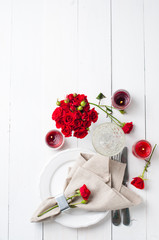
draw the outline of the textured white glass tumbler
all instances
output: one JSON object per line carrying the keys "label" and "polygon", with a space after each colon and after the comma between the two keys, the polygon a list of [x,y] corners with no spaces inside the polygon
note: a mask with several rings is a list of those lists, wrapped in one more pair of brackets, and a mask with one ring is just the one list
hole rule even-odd
{"label": "textured white glass tumbler", "polygon": [[113,156],[121,152],[125,145],[125,135],[123,131],[120,127],[113,123],[106,123],[99,125],[94,131],[92,137],[92,143],[96,151],[101,154],[107,156]]}

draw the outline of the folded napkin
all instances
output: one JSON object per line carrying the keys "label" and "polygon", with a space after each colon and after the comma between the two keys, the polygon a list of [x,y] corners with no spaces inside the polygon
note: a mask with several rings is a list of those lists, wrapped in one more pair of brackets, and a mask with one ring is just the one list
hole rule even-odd
{"label": "folded napkin", "polygon": [[[88,203],[86,204],[80,204],[76,206],[79,208],[84,209],[88,211],[103,211],[119,209],[130,207],[138,204],[142,201],[140,196],[135,193],[122,184],[126,165],[122,163],[115,161],[111,160],[107,157],[99,154],[90,155],[81,153],[79,157],[72,168],[69,169],[68,176],[65,183],[63,195],[67,198],[74,195],[75,191],[85,184],[91,192]],[[39,217],[38,216],[43,212],[57,204],[55,197],[50,197],[43,201],[32,217],[30,222],[37,222],[42,221],[49,218],[52,218],[60,213],[60,208],[58,207],[50,211]],[[73,203],[79,202],[81,197],[73,199]]]}

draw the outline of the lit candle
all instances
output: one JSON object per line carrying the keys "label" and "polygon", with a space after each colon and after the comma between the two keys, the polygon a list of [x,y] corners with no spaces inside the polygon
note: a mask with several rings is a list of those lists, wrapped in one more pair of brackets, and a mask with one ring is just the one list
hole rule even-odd
{"label": "lit candle", "polygon": [[128,106],[130,103],[130,95],[126,90],[120,89],[115,92],[114,93],[112,97],[112,103],[113,107],[114,107],[118,109],[123,110],[128,107]]}
{"label": "lit candle", "polygon": [[59,149],[61,146],[62,148],[62,146],[64,142],[64,137],[62,133],[60,131],[56,130],[52,130],[46,134],[45,140],[48,146],[53,148],[55,149]]}
{"label": "lit candle", "polygon": [[144,140],[141,140],[137,142],[133,145],[132,150],[132,152],[137,158],[146,159],[150,156],[152,149],[151,145],[148,141]]}

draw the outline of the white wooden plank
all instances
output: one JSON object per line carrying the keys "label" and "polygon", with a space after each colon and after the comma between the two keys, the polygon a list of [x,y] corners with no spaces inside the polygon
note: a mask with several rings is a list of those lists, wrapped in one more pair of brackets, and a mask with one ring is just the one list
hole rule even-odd
{"label": "white wooden plank", "polygon": [[42,231],[41,224],[31,224],[30,219],[35,209],[39,203],[39,194],[38,183],[39,173],[44,162],[45,153],[44,150],[43,121],[43,55],[43,38],[44,34],[43,29],[43,1],[32,0],[30,1],[25,1],[13,0],[12,40],[12,57],[11,94],[11,117],[10,168],[10,172],[9,217],[9,239],[42,239]]}
{"label": "white wooden plank", "polygon": [[10,108],[9,105],[10,99],[9,95],[10,85],[10,70],[11,38],[11,4],[10,0],[4,2],[0,0],[0,107],[1,111],[0,124],[0,142],[1,146],[0,151],[1,160],[0,177],[0,190],[1,194],[0,201],[0,210],[1,214],[0,225],[0,239],[8,240],[8,178],[9,156],[9,112]]}
{"label": "white wooden plank", "polygon": [[[96,98],[101,91],[108,98],[102,102],[105,103],[110,104],[111,90],[111,72],[110,45],[110,6],[109,1],[104,1],[102,0],[98,1],[94,0],[92,1],[89,0],[85,1],[80,1],[79,4],[79,51],[79,60],[78,58],[79,67],[78,93],[85,93],[88,97],[89,102],[99,103]],[[91,141],[91,133],[95,127],[101,123],[106,121],[105,116],[99,109],[97,109],[99,113],[99,119],[96,124],[92,124],[90,133],[87,137],[82,140],[79,140],[79,146],[86,146],[86,142],[88,147],[93,149]],[[109,119],[106,120],[109,121]]]}
{"label": "white wooden plank", "polygon": [[[78,90],[79,93],[83,93],[87,95],[90,102],[97,102],[96,97],[101,92],[106,95],[108,99],[107,101],[108,105],[110,103],[111,89],[111,72],[110,45],[110,2],[102,0],[80,0],[78,8],[78,35],[79,39],[78,62],[79,67]],[[78,229],[78,239],[81,240],[98,239],[102,240],[107,239],[111,239],[111,228],[110,215],[98,224],[87,228],[88,229]],[[78,140],[78,146],[81,147],[91,149],[94,151],[92,144],[91,138],[91,134],[97,125],[101,123],[109,120],[108,118],[106,121],[105,115],[101,112],[99,116],[99,121],[91,126],[91,130],[88,136],[82,140]]]}
{"label": "white wooden plank", "polygon": [[[110,99],[111,84],[110,79],[110,10],[109,1],[82,0],[78,1],[64,0],[27,1],[13,0],[13,15],[12,52],[10,46],[11,32],[11,6],[10,1],[0,1],[0,42],[0,63],[1,109],[3,113],[0,120],[1,131],[0,140],[2,147],[0,151],[3,166],[0,170],[0,187],[1,191],[0,206],[1,215],[0,226],[0,239],[8,239],[42,239],[42,233],[41,224],[31,224],[29,220],[32,213],[40,202],[38,185],[39,174],[44,165],[55,152],[44,144],[44,139],[46,132],[55,126],[51,118],[52,111],[55,107],[56,97],[62,98],[69,92],[82,92],[87,94],[90,101],[94,101],[97,94],[101,91]],[[133,100],[126,116],[117,115],[124,121],[132,121],[136,124],[134,130],[127,138],[127,144],[130,150],[134,141],[143,138],[145,134],[144,103],[144,62],[143,1],[131,0],[112,0],[113,56],[113,91],[119,88],[125,88],[130,91]],[[145,0],[145,38],[146,60],[146,86],[147,108],[147,139],[153,143],[157,142],[157,123],[158,114],[155,105],[157,101],[158,88],[158,64],[159,52],[158,17],[159,5],[157,0]],[[132,224],[129,228],[122,225],[118,228],[113,227],[112,239],[141,239],[155,240],[159,238],[159,233],[157,227],[158,196],[157,192],[158,164],[158,150],[154,156],[153,162],[148,174],[149,181],[147,183],[146,190],[140,191],[135,189],[129,184],[130,188],[142,195],[144,202],[141,206],[131,209]],[[56,223],[45,223],[44,232],[44,239],[50,239],[56,236],[56,239],[111,239],[111,230],[110,221],[106,219],[104,221],[87,229],[79,229],[78,231],[63,227]],[[8,184],[9,130],[9,105],[10,59],[12,63],[11,86],[11,139],[10,166],[9,171],[10,175],[9,214],[10,219],[8,228]],[[140,174],[145,163],[138,160],[129,151],[129,161],[130,179]],[[91,133],[85,139],[78,141],[78,146],[93,149],[91,142]],[[77,146],[77,141],[73,137],[66,140],[64,148]],[[101,114],[98,122],[92,129],[98,124],[105,121],[103,114]],[[146,194],[147,196],[147,211],[146,208]],[[9,59],[11,52],[13,57]]]}
{"label": "white wooden plank", "polygon": [[102,240],[107,239],[111,239],[111,234],[110,229],[111,231],[110,220],[111,216],[110,218],[111,213],[109,212],[107,216],[101,221],[98,223],[87,228],[82,228],[78,230],[78,239],[82,240],[97,239],[97,238]]}
{"label": "white wooden plank", "polygon": [[52,222],[45,224],[44,239],[50,239],[51,236],[52,238],[56,237],[56,239],[73,239],[71,240],[75,239],[79,239],[77,237],[77,229],[74,229],[63,226],[55,222]]}
{"label": "white wooden plank", "polygon": [[[56,102],[57,98],[64,99],[67,94],[73,92],[77,92],[77,63],[76,59],[77,51],[77,1],[67,0],[47,0],[45,7],[45,69],[44,78],[46,79],[45,84],[45,115],[44,119],[46,131],[54,127],[55,123],[51,120],[51,116],[52,112],[56,107]],[[77,239],[77,230],[64,227],[60,225],[55,222],[49,223],[44,223],[44,240],[50,240],[56,236],[56,240],[67,239],[73,240]],[[69,148],[77,147],[77,140],[71,137],[66,139],[64,146],[62,150]],[[47,148],[45,152],[47,158],[52,156],[56,152],[54,152]]]}
{"label": "white wooden plank", "polygon": [[120,114],[116,114],[122,121],[127,122],[133,121],[135,125],[133,132],[126,136],[127,145],[129,149],[129,169],[130,177],[128,186],[143,197],[143,203],[139,206],[130,209],[131,219],[132,221],[130,226],[126,227],[122,224],[118,227],[113,227],[113,240],[120,239],[139,239],[146,240],[146,192],[134,188],[130,183],[132,178],[141,174],[144,166],[144,162],[135,158],[132,154],[131,149],[134,142],[145,137],[144,98],[144,61],[143,16],[143,1],[131,0],[112,0],[112,57],[113,91],[123,88],[128,90],[132,97],[132,103],[128,110],[127,109],[128,114],[123,116]]}
{"label": "white wooden plank", "polygon": [[[159,75],[159,68],[158,64],[159,60],[159,48],[158,44],[159,40],[159,14],[158,16],[159,8],[159,2],[155,0],[151,1],[145,0],[144,10],[145,28],[145,67],[146,73],[145,71],[146,81],[146,112],[147,128],[146,132],[147,138],[154,146],[155,143],[159,144],[158,137],[158,120],[159,114],[157,109],[158,99],[158,89],[159,85],[158,81]],[[152,164],[148,170],[148,180],[146,184],[147,196],[147,240],[155,240],[159,239],[158,218],[158,210],[159,212],[158,201],[159,196],[158,189],[158,178],[159,160],[158,162],[159,156],[159,151],[157,148],[152,160]]]}

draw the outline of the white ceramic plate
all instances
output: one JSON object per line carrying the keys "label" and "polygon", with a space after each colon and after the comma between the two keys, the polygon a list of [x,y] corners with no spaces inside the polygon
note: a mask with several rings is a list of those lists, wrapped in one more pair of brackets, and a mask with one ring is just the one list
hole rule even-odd
{"label": "white ceramic plate", "polygon": [[[43,200],[51,196],[55,196],[63,192],[63,188],[65,180],[67,176],[68,167],[72,166],[77,158],[79,156],[80,152],[87,153],[92,153],[92,152],[88,150],[78,149],[69,149],[64,151],[63,151],[53,156],[52,158],[45,168],[42,174],[41,173],[40,184],[40,193],[42,200]],[[75,228],[86,227],[95,224],[104,218],[108,213],[109,212],[90,212],[76,208],[72,209],[70,209],[63,212],[55,218],[55,221],[63,225],[68,227]]]}

